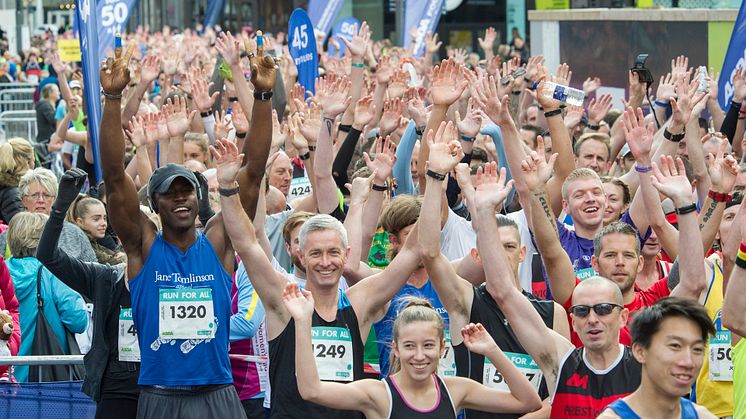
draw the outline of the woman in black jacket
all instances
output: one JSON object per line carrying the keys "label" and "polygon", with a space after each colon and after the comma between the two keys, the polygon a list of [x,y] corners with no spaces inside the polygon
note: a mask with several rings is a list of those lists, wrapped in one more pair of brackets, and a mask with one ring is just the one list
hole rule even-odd
{"label": "woman in black jacket", "polygon": [[34,149],[28,141],[22,138],[12,138],[6,143],[0,145],[0,219],[7,225],[15,214],[24,210],[21,200],[18,188],[19,181],[22,175],[30,169],[34,168],[35,162]]}
{"label": "woman in black jacket", "polygon": [[96,418],[136,418],[139,393],[137,383],[139,372],[139,347],[131,315],[130,293],[126,285],[126,273],[124,264],[112,266],[73,259],[57,247],[65,215],[71,203],[75,199],[87,176],[82,169],[71,169],[61,177],[58,193],[37,250],[37,257],[50,271],[67,285],[94,302],[94,329],[92,347],[85,357],[86,377],[81,390],[97,402]]}

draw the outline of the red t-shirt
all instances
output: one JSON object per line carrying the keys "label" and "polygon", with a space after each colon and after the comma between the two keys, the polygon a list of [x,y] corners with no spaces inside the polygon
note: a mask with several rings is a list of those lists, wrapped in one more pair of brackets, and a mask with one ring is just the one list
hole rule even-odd
{"label": "red t-shirt", "polygon": [[[649,289],[642,291],[635,290],[633,301],[624,306],[631,312],[628,320],[628,324],[620,329],[619,342],[624,345],[631,346],[631,334],[628,326],[632,319],[635,312],[653,304],[657,301],[670,295],[670,291],[667,282],[667,278],[663,278],[652,285]],[[570,308],[572,305],[572,294],[570,299],[563,304],[563,307],[567,313],[569,323],[571,327],[571,342],[578,348],[582,347],[583,345],[579,337],[572,327],[572,318],[569,313]],[[581,281],[576,278],[576,287]]]}

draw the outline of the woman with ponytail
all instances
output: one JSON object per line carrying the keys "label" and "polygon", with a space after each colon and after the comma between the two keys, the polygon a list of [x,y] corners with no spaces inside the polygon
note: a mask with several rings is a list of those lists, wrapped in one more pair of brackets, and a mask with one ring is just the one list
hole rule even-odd
{"label": "woman with ponytail", "polygon": [[[79,194],[72,203],[67,211],[66,220],[77,225],[87,236],[94,251],[98,262],[102,264],[111,265],[117,265],[126,262],[126,256],[121,247],[117,242],[110,238],[107,241],[107,231],[108,221],[106,209],[103,203],[99,200],[84,194]],[[108,246],[107,247],[107,242],[111,242]]]}
{"label": "woman with ponytail", "polygon": [[381,380],[365,379],[346,384],[320,381],[313,354],[318,348],[313,348],[311,320],[314,312],[314,299],[309,291],[299,289],[298,284],[288,283],[283,294],[283,302],[295,321],[296,352],[295,357],[298,390],[305,400],[335,409],[361,411],[368,418],[433,418],[456,418],[458,411],[465,408],[497,413],[525,413],[537,410],[541,407],[541,400],[527,379],[500,350],[481,324],[469,324],[461,330],[467,348],[488,358],[502,375],[508,385],[510,392],[491,389],[475,381],[461,377],[439,377],[436,372],[440,357],[445,345],[443,320],[426,299],[410,297],[395,320],[393,328],[391,375]]}
{"label": "woman with ponytail", "polygon": [[20,195],[18,188],[19,181],[22,175],[35,166],[35,160],[33,148],[29,142],[22,138],[12,138],[5,143],[0,145],[0,219],[7,225],[16,214],[24,210]]}

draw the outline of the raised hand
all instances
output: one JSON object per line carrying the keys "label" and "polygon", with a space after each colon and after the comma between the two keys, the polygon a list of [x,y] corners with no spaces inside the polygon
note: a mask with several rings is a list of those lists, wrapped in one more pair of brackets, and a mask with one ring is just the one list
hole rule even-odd
{"label": "raised hand", "polygon": [[480,166],[477,171],[475,186],[475,192],[473,200],[475,206],[474,210],[486,210],[494,212],[500,208],[512,189],[514,180],[511,180],[506,183],[506,168],[500,168],[498,172],[497,163],[493,161],[485,165],[483,170]]}
{"label": "raised hand", "polygon": [[363,153],[363,157],[367,167],[373,172],[376,173],[375,180],[377,184],[384,184],[390,175],[394,164],[396,161],[396,145],[391,141],[389,135],[385,139],[379,137],[376,141],[375,150],[375,154],[373,158],[370,157],[367,152]]}
{"label": "raised hand", "polygon": [[157,79],[160,73],[161,61],[160,57],[152,55],[149,55],[143,59],[141,64],[140,75],[141,83],[148,84]]}
{"label": "raised hand", "polygon": [[690,82],[682,79],[677,82],[676,87],[678,94],[678,99],[670,99],[672,109],[671,126],[683,128],[693,115],[693,108],[704,99],[707,94],[706,92],[698,93],[697,89],[700,82],[696,78]]}
{"label": "raised hand", "polygon": [[229,122],[230,122],[227,116],[224,111],[220,112],[215,112],[213,115],[215,122],[214,128],[213,130],[214,138],[218,139],[227,137],[230,131]]}
{"label": "raised hand", "polygon": [[427,122],[427,112],[424,105],[418,94],[416,97],[414,97],[407,101],[407,110],[410,116],[414,120],[416,127],[424,127]]}
{"label": "raised hand", "polygon": [[66,66],[61,60],[57,51],[55,51],[49,54],[49,59],[52,66],[56,73],[60,76],[64,76],[66,71]]}
{"label": "raised hand", "polygon": [[460,65],[464,65],[466,60],[467,53],[465,49],[461,48],[456,48],[452,50],[453,55],[452,56],[452,57],[455,62]]}
{"label": "raised hand", "polygon": [[216,39],[215,48],[229,66],[235,66],[240,64],[240,58],[239,54],[240,48],[240,42],[229,32],[224,32]]}
{"label": "raised hand", "polygon": [[71,120],[75,120],[78,116],[80,108],[80,104],[77,97],[72,97],[69,102],[67,111],[70,116]]}
{"label": "raised hand", "polygon": [[379,59],[376,71],[376,79],[379,84],[384,85],[388,84],[393,74],[394,70],[393,65],[389,56],[383,56]]}
{"label": "raised hand", "polygon": [[488,75],[499,77],[498,73],[502,65],[502,58],[498,55],[496,55],[487,60],[485,69]]}
{"label": "raised hand", "polygon": [[473,138],[479,133],[482,121],[482,114],[474,105],[474,101],[470,98],[468,102],[467,112],[462,120],[459,111],[456,111],[457,128],[462,135]]}
{"label": "raised hand", "polygon": [[510,127],[514,127],[514,123],[512,118],[509,113],[508,95],[498,96],[496,82],[494,77],[490,76],[489,79],[485,79],[482,85],[482,91],[485,95],[484,100],[484,111],[489,118],[503,129]]}
{"label": "raised hand", "polygon": [[145,123],[145,117],[136,115],[130,119],[128,126],[128,130],[126,130],[126,133],[132,143],[136,147],[140,147],[146,144],[148,140],[146,136],[144,127]]}
{"label": "raised hand", "polygon": [[746,99],[746,68],[740,67],[736,69],[733,79],[734,93],[733,100],[737,102],[741,102]]}
{"label": "raised hand", "polygon": [[236,133],[247,133],[249,129],[249,122],[246,115],[243,110],[239,102],[233,102],[232,107],[231,120]]}
{"label": "raised hand", "polygon": [[350,192],[350,206],[364,205],[367,201],[370,194],[376,173],[374,171],[370,176],[366,177],[359,176],[352,180],[352,184],[347,183],[345,186]]}
{"label": "raised hand", "polygon": [[586,96],[588,96],[597,90],[602,84],[600,78],[596,77],[593,78],[589,77],[583,82],[582,88]]}
{"label": "raised hand", "polygon": [[344,37],[340,38],[352,55],[356,59],[362,58],[366,51],[371,37],[370,31],[367,22],[363,21],[358,31],[356,24],[353,31],[354,35],[351,41],[347,41]]}
{"label": "raised hand", "polygon": [[323,111],[320,106],[311,102],[307,115],[304,116],[303,123],[300,127],[300,131],[307,141],[309,146],[313,146],[316,144],[322,124],[323,116]]}
{"label": "raised hand", "polygon": [[556,73],[552,78],[552,82],[553,81],[560,85],[569,86],[572,76],[572,72],[568,64],[563,63],[558,66]]}
{"label": "raised hand", "polygon": [[460,77],[462,67],[458,65],[451,59],[442,61],[441,65],[435,67],[432,76],[431,89],[432,101],[434,105],[449,106],[460,98],[467,84],[466,80]]}
{"label": "raised hand", "polygon": [[282,296],[285,307],[296,322],[300,320],[310,321],[314,311],[314,300],[311,292],[305,289],[301,290],[297,283],[288,282],[286,285]]}
{"label": "raised hand", "polygon": [[597,98],[591,99],[588,108],[588,115],[589,123],[593,125],[599,125],[601,121],[605,118],[608,112],[612,106],[612,96],[608,94],[604,94]]}
{"label": "raised hand", "polygon": [[290,136],[291,142],[294,148],[295,148],[299,155],[305,155],[309,151],[308,142],[301,132],[301,127],[303,123],[303,114],[293,114],[288,119],[288,128],[290,132]]}
{"label": "raised hand", "polygon": [[387,135],[393,132],[398,126],[400,117],[403,114],[404,106],[403,102],[398,98],[384,102],[384,110],[379,123],[379,127],[382,135]]}
{"label": "raised hand", "polygon": [[130,80],[129,63],[134,50],[134,44],[130,44],[127,48],[126,52],[122,56],[121,48],[117,48],[115,52],[115,56],[107,58],[105,62],[101,65],[100,74],[100,82],[105,94],[113,96],[121,95],[122,92],[128,84]]}
{"label": "raised hand", "polygon": [[409,78],[409,74],[406,70],[400,69],[394,72],[390,80],[387,90],[390,99],[397,98],[401,98],[406,92],[408,88]]}
{"label": "raised hand", "polygon": [[524,77],[528,79],[532,82],[538,80],[540,67],[543,68],[544,59],[543,55],[539,55],[530,57],[526,66],[526,73]]}
{"label": "raised hand", "polygon": [[427,134],[426,140],[428,143],[430,151],[426,167],[436,173],[444,175],[452,171],[461,160],[463,156],[463,152],[460,144],[457,138],[457,130],[452,121],[447,122],[442,122],[435,133],[431,129]]}
{"label": "raised hand", "polygon": [[483,51],[492,53],[492,51],[497,35],[496,31],[494,27],[490,27],[486,29],[484,38],[478,38],[478,42],[480,47]]}
{"label": "raised hand", "polygon": [[192,91],[192,95],[193,103],[197,109],[202,113],[208,112],[221,92],[217,91],[210,95],[208,90],[215,84],[211,82],[208,84],[205,79],[194,74],[190,79]]}
{"label": "raised hand", "polygon": [[671,156],[661,156],[659,165],[654,162],[652,163],[653,171],[652,184],[658,191],[671,199],[677,208],[692,204],[692,187],[685,174],[684,162],[678,157],[675,163]]}
{"label": "raised hand", "polygon": [[[710,153],[709,158],[712,162],[708,169],[709,174],[712,185],[712,189],[717,192],[725,193],[729,193],[735,184],[738,173],[738,163],[732,155],[725,155],[723,150],[721,149],[714,158]],[[727,142],[723,140],[723,145],[727,146]],[[710,133],[705,137],[709,140]]]}
{"label": "raised hand", "polygon": [[354,119],[353,124],[358,130],[362,130],[364,126],[370,123],[374,116],[375,112],[375,108],[373,104],[372,96],[368,95],[358,100],[355,106],[354,115]]}
{"label": "raised hand", "polygon": [[637,108],[636,113],[630,106],[622,116],[623,127],[626,141],[637,162],[643,166],[649,166],[651,157],[650,153],[652,148],[653,138],[653,129],[652,125],[645,127],[644,116],[641,108]]}
{"label": "raised hand", "polygon": [[539,104],[544,110],[546,112],[552,110],[559,109],[561,106],[561,102],[556,99],[547,97],[541,93],[544,87],[545,80],[541,80],[537,87],[536,92],[536,99]]}
{"label": "raised hand", "polygon": [[210,146],[210,152],[214,158],[214,162],[216,167],[218,184],[222,188],[231,188],[235,187],[235,180],[242,163],[243,157],[243,153],[239,153],[237,146],[226,139],[216,140],[216,146]]}
{"label": "raised hand", "polygon": [[[249,59],[251,70],[251,81],[256,91],[261,92],[266,92],[272,90],[275,84],[277,66],[272,58],[264,54],[264,47],[257,47],[257,54],[253,55],[249,52]],[[261,31],[257,31],[257,35],[261,35]]]}
{"label": "raised hand", "polygon": [[688,61],[688,57],[681,55],[671,60],[671,73],[674,81],[682,80],[686,77],[689,70]]}
{"label": "raised hand", "polygon": [[499,349],[494,340],[486,330],[481,323],[473,324],[475,323],[470,323],[461,329],[461,333],[464,339],[464,343],[469,351],[485,356],[495,349]]}
{"label": "raised hand", "polygon": [[708,84],[709,98],[717,100],[718,94],[718,81],[720,76],[720,72],[715,72],[714,68],[710,67]]}
{"label": "raised hand", "polygon": [[342,113],[350,106],[351,100],[349,93],[351,83],[345,78],[339,78],[335,80],[317,79],[316,84],[316,98],[318,103],[322,108],[325,117],[333,118]]}
{"label": "raised hand", "polygon": [[676,89],[673,77],[670,72],[665,75],[666,76],[661,76],[658,87],[656,93],[656,100],[664,103],[669,101],[669,99],[675,97],[676,93]]}
{"label": "raised hand", "polygon": [[172,77],[176,74],[179,66],[179,56],[177,52],[170,52],[164,59],[162,63],[162,67],[163,71],[167,76]]}
{"label": "raised hand", "polygon": [[272,113],[272,120],[273,124],[272,137],[272,149],[277,149],[283,145],[289,137],[290,133],[287,124],[280,124],[277,112],[273,108]]}
{"label": "raised hand", "polygon": [[564,119],[564,123],[568,130],[574,130],[581,122],[584,111],[581,106],[568,105],[566,109],[566,113]]}
{"label": "raised hand", "polygon": [[[170,138],[167,122],[165,115],[162,111],[158,113],[150,114],[148,116],[149,119],[146,128],[146,135],[150,141],[151,133],[157,132],[156,141],[168,141]],[[155,130],[151,129],[155,126]]]}
{"label": "raised hand", "polygon": [[524,181],[528,189],[533,192],[538,191],[543,188],[551,177],[556,159],[558,154],[554,153],[547,162],[545,155],[543,136],[538,136],[536,150],[531,152],[529,156],[522,161],[521,165]]}
{"label": "raised hand", "polygon": [[55,209],[65,210],[77,197],[87,178],[87,173],[81,169],[75,168],[66,171],[63,175],[60,180],[57,197],[53,205]]}
{"label": "raised hand", "polygon": [[176,96],[173,101],[169,99],[163,109],[163,114],[165,115],[167,124],[168,132],[170,137],[183,137],[189,129],[191,121],[197,111],[195,110],[189,113],[186,99],[180,96]]}
{"label": "raised hand", "polygon": [[428,32],[425,37],[425,44],[427,53],[432,54],[437,53],[442,44],[443,43],[438,41],[438,35],[436,32],[435,34]]}

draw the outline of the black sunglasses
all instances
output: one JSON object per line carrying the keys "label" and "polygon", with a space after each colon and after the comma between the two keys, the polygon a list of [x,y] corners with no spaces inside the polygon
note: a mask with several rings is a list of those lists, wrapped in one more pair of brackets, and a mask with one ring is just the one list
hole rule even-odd
{"label": "black sunglasses", "polygon": [[581,318],[587,317],[590,313],[591,309],[599,316],[605,316],[610,314],[617,307],[623,310],[623,306],[617,304],[609,303],[600,303],[592,306],[586,305],[577,305],[570,308],[570,312],[575,316]]}

